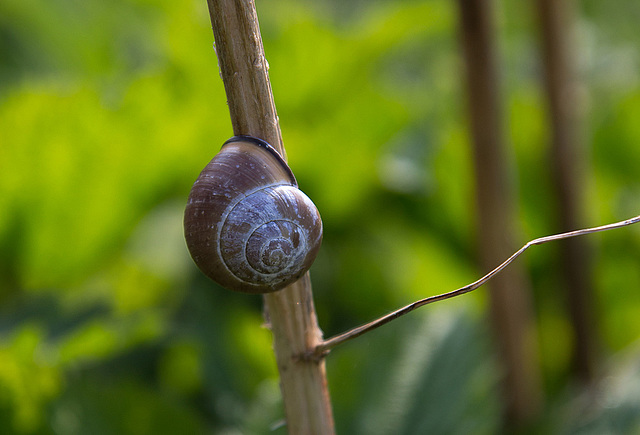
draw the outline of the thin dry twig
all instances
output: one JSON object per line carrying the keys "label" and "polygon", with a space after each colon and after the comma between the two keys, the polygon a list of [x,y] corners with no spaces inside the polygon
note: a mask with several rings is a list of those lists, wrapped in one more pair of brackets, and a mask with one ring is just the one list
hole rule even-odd
{"label": "thin dry twig", "polygon": [[485,284],[504,269],[531,246],[538,245],[553,241],[575,237],[623,227],[640,222],[640,215],[629,219],[606,225],[547,236],[535,239],[528,242],[497,267],[476,281],[458,289],[445,293],[429,297],[419,300],[370,322],[325,340],[315,347],[314,351],[305,357],[312,359],[320,359],[337,345],[362,335],[406,314],[420,307],[436,302],[451,298],[473,291]]}

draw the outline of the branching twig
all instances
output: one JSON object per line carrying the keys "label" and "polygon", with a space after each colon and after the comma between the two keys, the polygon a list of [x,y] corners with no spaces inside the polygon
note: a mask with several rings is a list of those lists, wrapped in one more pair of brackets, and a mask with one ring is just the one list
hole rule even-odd
{"label": "branching twig", "polygon": [[530,247],[534,245],[540,245],[548,242],[619,228],[640,222],[640,214],[638,216],[622,221],[602,226],[584,229],[538,238],[530,241],[526,244],[497,267],[481,278],[474,282],[458,289],[445,293],[421,299],[366,324],[359,326],[348,331],[325,340],[315,347],[314,352],[306,357],[313,358],[320,358],[326,354],[337,345],[373,330],[420,307],[467,293],[479,288],[503,270],[519,256]]}

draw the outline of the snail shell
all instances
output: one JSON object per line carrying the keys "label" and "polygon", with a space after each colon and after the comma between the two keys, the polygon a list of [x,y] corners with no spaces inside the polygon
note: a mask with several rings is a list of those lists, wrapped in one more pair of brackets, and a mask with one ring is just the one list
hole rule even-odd
{"label": "snail shell", "polygon": [[265,293],[278,290],[297,280],[310,268],[320,247],[322,236],[322,223],[318,210],[310,199],[298,189],[296,180],[291,170],[275,149],[262,140],[248,136],[236,136],[225,142],[221,150],[201,172],[190,193],[184,216],[185,238],[192,258],[203,273],[224,287],[232,290],[250,293]]}

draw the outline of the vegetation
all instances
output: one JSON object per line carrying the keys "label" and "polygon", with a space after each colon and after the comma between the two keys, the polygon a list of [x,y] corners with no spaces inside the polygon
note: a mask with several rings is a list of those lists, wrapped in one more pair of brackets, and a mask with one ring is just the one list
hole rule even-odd
{"label": "vegetation", "polygon": [[[206,3],[132,0],[71,2],[63,0],[38,4],[9,0],[0,3],[0,425],[7,434],[285,433],[270,334],[262,327],[262,299],[219,289],[196,270],[182,239],[182,214],[187,194],[199,171],[232,133],[214,52]],[[274,0],[257,4],[274,93],[290,163],[301,186],[321,210],[325,227],[324,247],[311,271],[320,325],[328,337],[420,298],[459,287],[484,274],[475,265],[474,190],[454,1],[310,2]],[[326,361],[338,433],[495,433],[503,407],[498,388],[500,375],[486,318],[486,294],[481,291],[424,309],[334,350]],[[548,245],[530,250],[523,259],[533,286],[547,407],[534,426],[542,433],[628,433],[640,424],[640,325],[640,231],[632,227],[590,237],[596,253],[593,270],[584,270],[596,289],[601,352],[600,377],[590,401],[569,372],[571,340],[557,264],[558,246]],[[598,225],[637,215],[640,209],[640,130],[636,119],[640,109],[638,7],[631,1],[608,3],[586,0],[580,4],[577,49],[582,84],[583,134],[589,152],[589,182],[585,187],[588,225]],[[534,13],[520,2],[509,0],[500,3],[499,24],[504,105],[508,116],[508,142],[515,160],[522,242],[554,232],[544,99]]]}

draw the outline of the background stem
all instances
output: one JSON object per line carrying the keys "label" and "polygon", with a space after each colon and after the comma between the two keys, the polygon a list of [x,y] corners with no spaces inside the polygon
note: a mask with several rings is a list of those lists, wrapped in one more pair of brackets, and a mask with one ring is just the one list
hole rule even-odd
{"label": "background stem", "polygon": [[[334,434],[334,425],[326,378],[324,359],[306,360],[297,357],[315,348],[322,340],[322,333],[317,323],[309,276],[307,273],[303,278],[278,292],[266,294],[264,298],[274,341],[274,348],[279,372],[288,430],[292,434]],[[208,0],[208,4],[215,41],[216,52],[228,102],[234,134],[252,135],[266,140],[285,156],[277,115],[273,98],[254,2],[249,0]]]}
{"label": "background stem", "polygon": [[[478,260],[481,268],[486,271],[513,252],[515,247],[514,236],[517,232],[514,217],[515,206],[511,165],[503,131],[503,116],[500,97],[500,86],[493,2],[486,0],[458,0],[462,48],[465,65],[465,78],[468,95],[470,137],[475,168],[476,205]],[[489,296],[489,309],[495,339],[504,373],[503,392],[506,408],[505,425],[515,427],[522,426],[538,413],[542,398],[536,336],[529,282],[521,265],[510,268],[491,282]]]}
{"label": "background stem", "polygon": [[[566,231],[583,225],[586,163],[584,147],[579,133],[580,103],[577,95],[579,86],[574,69],[574,54],[576,50],[573,43],[573,0],[536,0],[541,30],[541,58],[543,63],[550,135],[549,156],[556,212],[556,231]],[[559,246],[558,274],[562,276],[566,294],[566,303],[574,338],[573,343],[572,371],[585,383],[593,380],[596,370],[597,355],[599,346],[595,312],[595,297],[590,263],[591,247],[586,240],[578,238],[567,241]]]}

